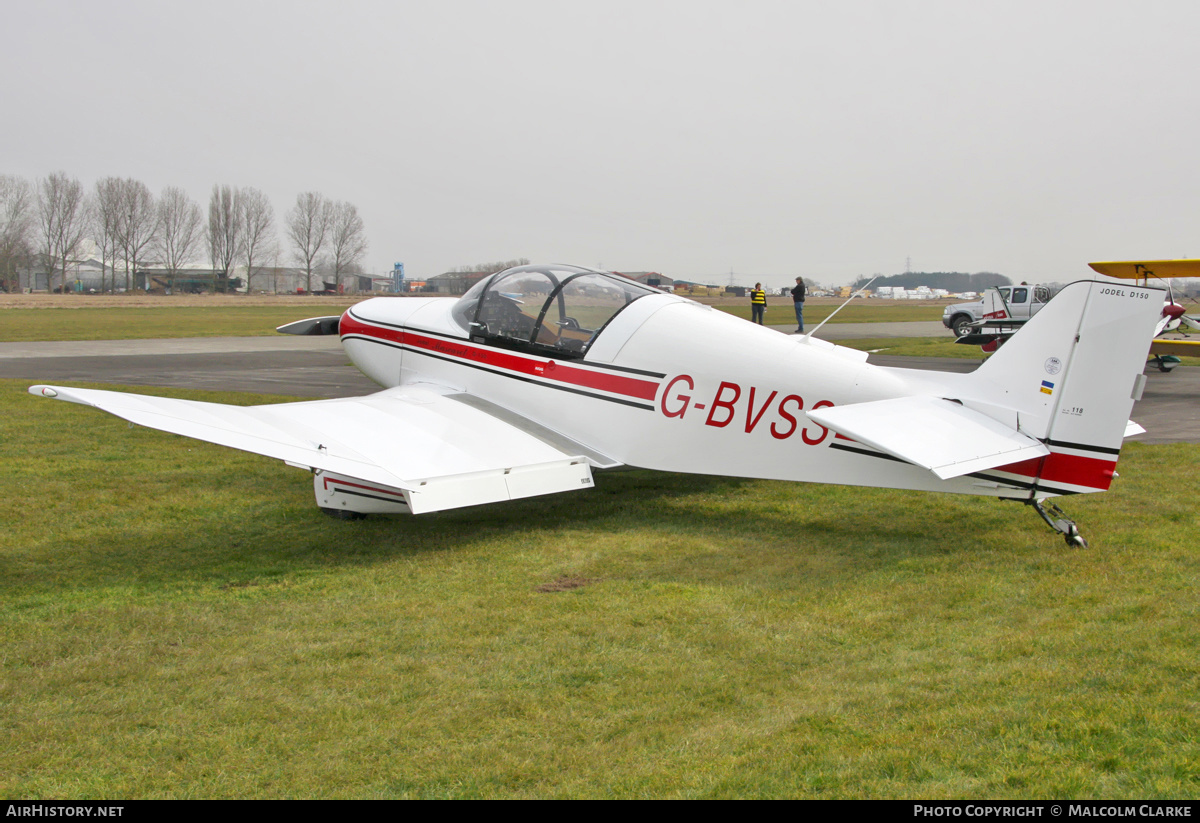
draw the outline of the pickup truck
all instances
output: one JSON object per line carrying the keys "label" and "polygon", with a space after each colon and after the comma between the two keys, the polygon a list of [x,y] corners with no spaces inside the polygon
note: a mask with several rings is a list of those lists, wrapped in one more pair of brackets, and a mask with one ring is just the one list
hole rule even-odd
{"label": "pickup truck", "polygon": [[[995,287],[986,291],[979,301],[950,305],[945,308],[942,320],[944,326],[953,331],[958,338],[971,332],[971,325],[990,318],[996,311],[997,305],[1006,307],[1009,318],[1019,321],[1027,320],[1035,314],[1050,300],[1052,293],[1048,286],[1023,284],[1019,285]],[[998,292],[1001,299],[996,301],[995,295],[988,292]]]}

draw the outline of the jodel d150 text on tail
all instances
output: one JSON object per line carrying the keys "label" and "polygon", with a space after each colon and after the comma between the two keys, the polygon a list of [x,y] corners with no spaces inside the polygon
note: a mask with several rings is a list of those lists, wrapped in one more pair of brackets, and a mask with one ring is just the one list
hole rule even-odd
{"label": "jodel d150 text on tail", "polygon": [[1145,379],[1141,371],[1163,305],[1162,290],[1118,281],[1090,280],[1069,284],[981,367],[967,375],[869,365],[866,354],[806,336],[786,335],[609,273],[568,266],[521,266],[482,279],[462,297],[378,298],[361,302],[341,315],[290,323],[279,331],[296,334],[337,334],[354,364],[385,389],[365,397],[243,407],[38,384],[30,392],[99,408],[137,424],[273,457],[312,472],[317,502],[326,512],[347,518],[376,513],[422,513],[592,487],[594,470],[630,467],[676,472],[950,492],[1020,500],[1030,505],[1072,545],[1086,545],[1075,526],[1049,498],[1109,489],[1124,436],[1141,430],[1128,417]]}

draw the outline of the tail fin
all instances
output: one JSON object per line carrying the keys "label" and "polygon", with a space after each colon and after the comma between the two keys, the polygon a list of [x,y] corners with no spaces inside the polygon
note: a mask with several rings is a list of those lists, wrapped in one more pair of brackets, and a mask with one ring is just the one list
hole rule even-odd
{"label": "tail fin", "polygon": [[999,470],[1035,478],[1034,487],[1053,494],[1108,489],[1133,405],[1140,391],[1145,360],[1163,304],[1162,290],[1113,281],[1094,280],[1070,283],[971,377],[979,398],[1016,412],[1019,431],[1048,444],[1051,455]]}
{"label": "tail fin", "polygon": [[982,299],[985,309],[982,314],[982,320],[995,320],[1008,319],[1012,316],[1004,296],[998,289],[993,287],[986,290]]}

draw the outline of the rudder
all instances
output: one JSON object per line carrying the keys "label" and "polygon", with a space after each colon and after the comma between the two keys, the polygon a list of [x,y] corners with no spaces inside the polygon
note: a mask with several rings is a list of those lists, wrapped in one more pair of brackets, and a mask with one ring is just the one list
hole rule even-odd
{"label": "rudder", "polygon": [[1053,452],[1033,465],[1001,469],[1035,478],[1035,487],[1051,494],[1108,489],[1144,367],[1146,355],[1162,310],[1162,290],[1113,281],[1091,280],[1069,284],[972,376],[991,401],[1016,410],[1021,431],[1046,443]]}

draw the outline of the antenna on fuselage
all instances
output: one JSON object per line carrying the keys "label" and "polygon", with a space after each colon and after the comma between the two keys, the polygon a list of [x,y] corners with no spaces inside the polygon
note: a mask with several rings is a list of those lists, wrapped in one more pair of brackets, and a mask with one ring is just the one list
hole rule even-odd
{"label": "antenna on fuselage", "polygon": [[819,324],[809,332],[805,334],[805,337],[810,337],[859,294],[871,285],[878,276],[876,276],[861,287],[857,291],[853,292],[849,298],[829,315]]}

